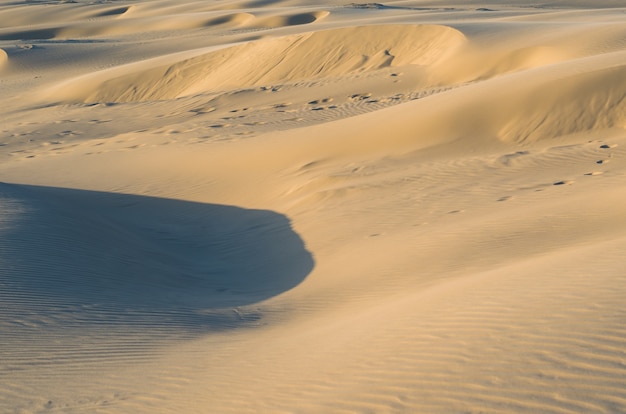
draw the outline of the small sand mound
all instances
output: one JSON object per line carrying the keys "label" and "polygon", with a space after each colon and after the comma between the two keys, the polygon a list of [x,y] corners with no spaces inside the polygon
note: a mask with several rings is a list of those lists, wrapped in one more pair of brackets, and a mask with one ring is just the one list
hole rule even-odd
{"label": "small sand mound", "polygon": [[130,10],[132,6],[127,6],[125,7],[117,7],[96,13],[91,17],[117,17],[121,16],[125,14]]}
{"label": "small sand mound", "polygon": [[58,36],[60,29],[57,27],[51,28],[46,27],[42,28],[37,28],[25,30],[15,30],[5,31],[2,33],[0,33],[0,40],[8,41],[21,40],[47,40],[52,39]]}
{"label": "small sand mound", "polygon": [[329,15],[329,11],[315,11],[317,12],[302,13],[279,16],[273,16],[271,17],[258,19],[255,26],[266,28],[277,28],[289,26],[301,25],[313,23],[326,17]]}
{"label": "small sand mound", "polygon": [[208,27],[228,25],[229,26],[236,26],[241,25],[254,19],[253,15],[249,13],[233,13],[210,19],[203,24]]}
{"label": "small sand mound", "polygon": [[[451,27],[432,25],[382,25],[335,29],[261,40],[214,51],[168,64],[143,62],[128,66],[123,73],[118,70],[100,72],[63,85],[63,100],[90,102],[125,102],[169,99],[201,92],[276,83],[284,83],[307,79],[316,79],[375,70],[386,67],[413,64],[427,66],[439,61],[465,42],[465,36]],[[295,20],[301,22],[300,17],[295,16]],[[335,42],[339,37],[344,41]]]}

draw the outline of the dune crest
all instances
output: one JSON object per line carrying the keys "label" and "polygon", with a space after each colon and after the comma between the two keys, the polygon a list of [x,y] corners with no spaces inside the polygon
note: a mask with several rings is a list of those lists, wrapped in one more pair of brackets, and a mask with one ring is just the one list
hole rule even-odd
{"label": "dune crest", "polygon": [[[413,65],[431,65],[446,57],[454,50],[465,42],[465,37],[458,31],[449,27],[433,25],[384,25],[335,29],[267,39],[234,46],[176,62],[167,66],[147,67],[146,62],[139,62],[135,69],[128,67],[128,74],[120,76],[110,76],[115,72],[103,71],[63,85],[63,100],[89,102],[131,102],[168,99],[204,92],[277,83],[286,83],[307,79],[318,79],[330,76],[340,76],[369,71],[392,66]],[[336,38],[346,39],[341,43],[333,42]]]}

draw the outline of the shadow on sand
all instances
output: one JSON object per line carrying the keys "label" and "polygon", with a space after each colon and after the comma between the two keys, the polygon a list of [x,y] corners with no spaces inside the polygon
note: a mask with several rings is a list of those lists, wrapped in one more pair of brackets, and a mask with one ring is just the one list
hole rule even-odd
{"label": "shadow on sand", "polygon": [[314,261],[300,237],[292,229],[288,218],[276,212],[142,196],[0,183],[0,306],[7,310],[4,319],[16,315],[65,315],[75,322],[97,320],[99,324],[154,326],[208,330],[230,329],[258,320],[262,315],[238,309],[283,293],[301,283],[314,267]]}

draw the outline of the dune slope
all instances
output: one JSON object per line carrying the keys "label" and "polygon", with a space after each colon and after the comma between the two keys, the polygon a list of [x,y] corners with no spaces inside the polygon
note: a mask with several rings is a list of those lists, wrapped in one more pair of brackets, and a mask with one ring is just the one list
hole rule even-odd
{"label": "dune slope", "polygon": [[0,2],[0,413],[537,413],[626,413],[626,324],[624,256],[626,244],[626,54],[624,5],[618,1],[555,0],[548,3],[486,1],[448,2],[422,0],[364,4],[305,0],[133,1],[112,2]]}

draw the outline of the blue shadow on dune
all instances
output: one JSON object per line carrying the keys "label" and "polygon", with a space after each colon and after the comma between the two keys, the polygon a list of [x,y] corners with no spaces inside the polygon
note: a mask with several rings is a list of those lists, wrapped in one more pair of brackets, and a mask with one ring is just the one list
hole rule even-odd
{"label": "blue shadow on dune", "polygon": [[259,319],[262,315],[245,311],[245,307],[281,294],[302,282],[314,267],[314,259],[286,216],[270,211],[134,195],[0,183],[0,305],[11,314],[81,316],[68,318],[74,321],[98,319],[100,324],[154,326],[208,330],[231,329]]}

